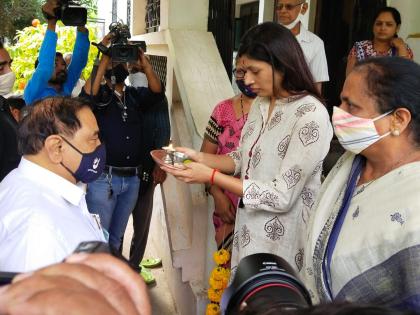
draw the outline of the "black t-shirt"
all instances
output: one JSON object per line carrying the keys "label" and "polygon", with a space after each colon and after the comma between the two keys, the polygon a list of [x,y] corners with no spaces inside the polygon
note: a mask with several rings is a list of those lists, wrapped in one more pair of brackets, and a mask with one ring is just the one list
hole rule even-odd
{"label": "black t-shirt", "polygon": [[[103,85],[94,100],[93,110],[97,120],[100,131],[101,141],[105,142],[107,157],[107,165],[122,167],[133,167],[142,164],[142,141],[141,128],[143,119],[142,116],[142,110],[152,106],[164,98],[164,93],[153,93],[149,88],[137,88],[126,85],[124,93],[119,99],[107,85]],[[82,96],[88,97],[83,91]],[[127,109],[124,111],[124,103]],[[125,112],[127,117],[123,117]],[[108,105],[101,105],[108,103]]]}
{"label": "black t-shirt", "polygon": [[18,125],[16,121],[11,114],[6,99],[0,96],[0,181],[12,170],[17,167],[20,161],[21,157],[18,153],[17,130]]}

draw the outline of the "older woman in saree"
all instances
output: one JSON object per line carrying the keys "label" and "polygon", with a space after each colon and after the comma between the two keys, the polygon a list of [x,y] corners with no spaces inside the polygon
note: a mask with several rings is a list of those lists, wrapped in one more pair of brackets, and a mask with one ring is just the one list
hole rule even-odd
{"label": "older woman in saree", "polygon": [[420,309],[420,204],[420,66],[408,59],[383,57],[364,60],[357,64],[346,80],[341,95],[342,104],[334,109],[332,120],[336,136],[347,151],[337,163],[323,184],[311,220],[304,267],[301,271],[301,275],[316,301],[344,300],[385,305],[400,309]]}

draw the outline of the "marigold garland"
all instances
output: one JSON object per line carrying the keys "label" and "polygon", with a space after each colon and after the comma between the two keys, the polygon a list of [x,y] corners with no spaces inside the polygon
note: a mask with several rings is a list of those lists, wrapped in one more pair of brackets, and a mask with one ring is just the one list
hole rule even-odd
{"label": "marigold garland", "polygon": [[206,313],[206,315],[219,315],[220,313],[220,308],[218,304],[213,303],[209,303],[207,306]]}
{"label": "marigold garland", "polygon": [[209,279],[209,283],[210,287],[207,293],[210,302],[207,306],[206,311],[206,315],[220,315],[220,308],[219,304],[224,290],[227,286],[230,276],[230,270],[224,267],[230,260],[230,254],[226,249],[222,249],[213,253],[213,258],[217,265],[212,271]]}

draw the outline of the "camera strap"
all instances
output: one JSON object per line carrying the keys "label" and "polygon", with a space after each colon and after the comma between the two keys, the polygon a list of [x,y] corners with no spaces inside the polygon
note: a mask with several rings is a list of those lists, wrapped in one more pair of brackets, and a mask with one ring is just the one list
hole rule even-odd
{"label": "camera strap", "polygon": [[322,265],[323,281],[326,288],[328,292],[330,299],[333,300],[332,288],[331,269],[331,262],[334,250],[339,237],[340,233],[342,227],[353,196],[354,191],[359,177],[365,163],[365,158],[360,155],[356,155],[355,157],[350,171],[346,189],[344,195],[343,200],[332,229],[328,240],[324,257]]}

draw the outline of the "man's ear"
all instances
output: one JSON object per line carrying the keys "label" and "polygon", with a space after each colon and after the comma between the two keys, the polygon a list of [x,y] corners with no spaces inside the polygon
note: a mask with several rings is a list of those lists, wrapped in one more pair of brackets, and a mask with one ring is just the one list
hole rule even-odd
{"label": "man's ear", "polygon": [[20,118],[20,110],[19,110],[15,108],[11,108],[10,106],[10,111],[12,115],[17,122],[19,122]]}
{"label": "man's ear", "polygon": [[62,156],[63,148],[62,146],[63,142],[61,138],[57,135],[49,135],[51,136],[47,137],[44,143],[44,147],[47,154],[50,160],[53,164],[58,164],[63,161],[62,160]]}
{"label": "man's ear", "polygon": [[303,15],[307,12],[308,8],[308,3],[305,1],[302,6],[300,14],[301,13]]}

